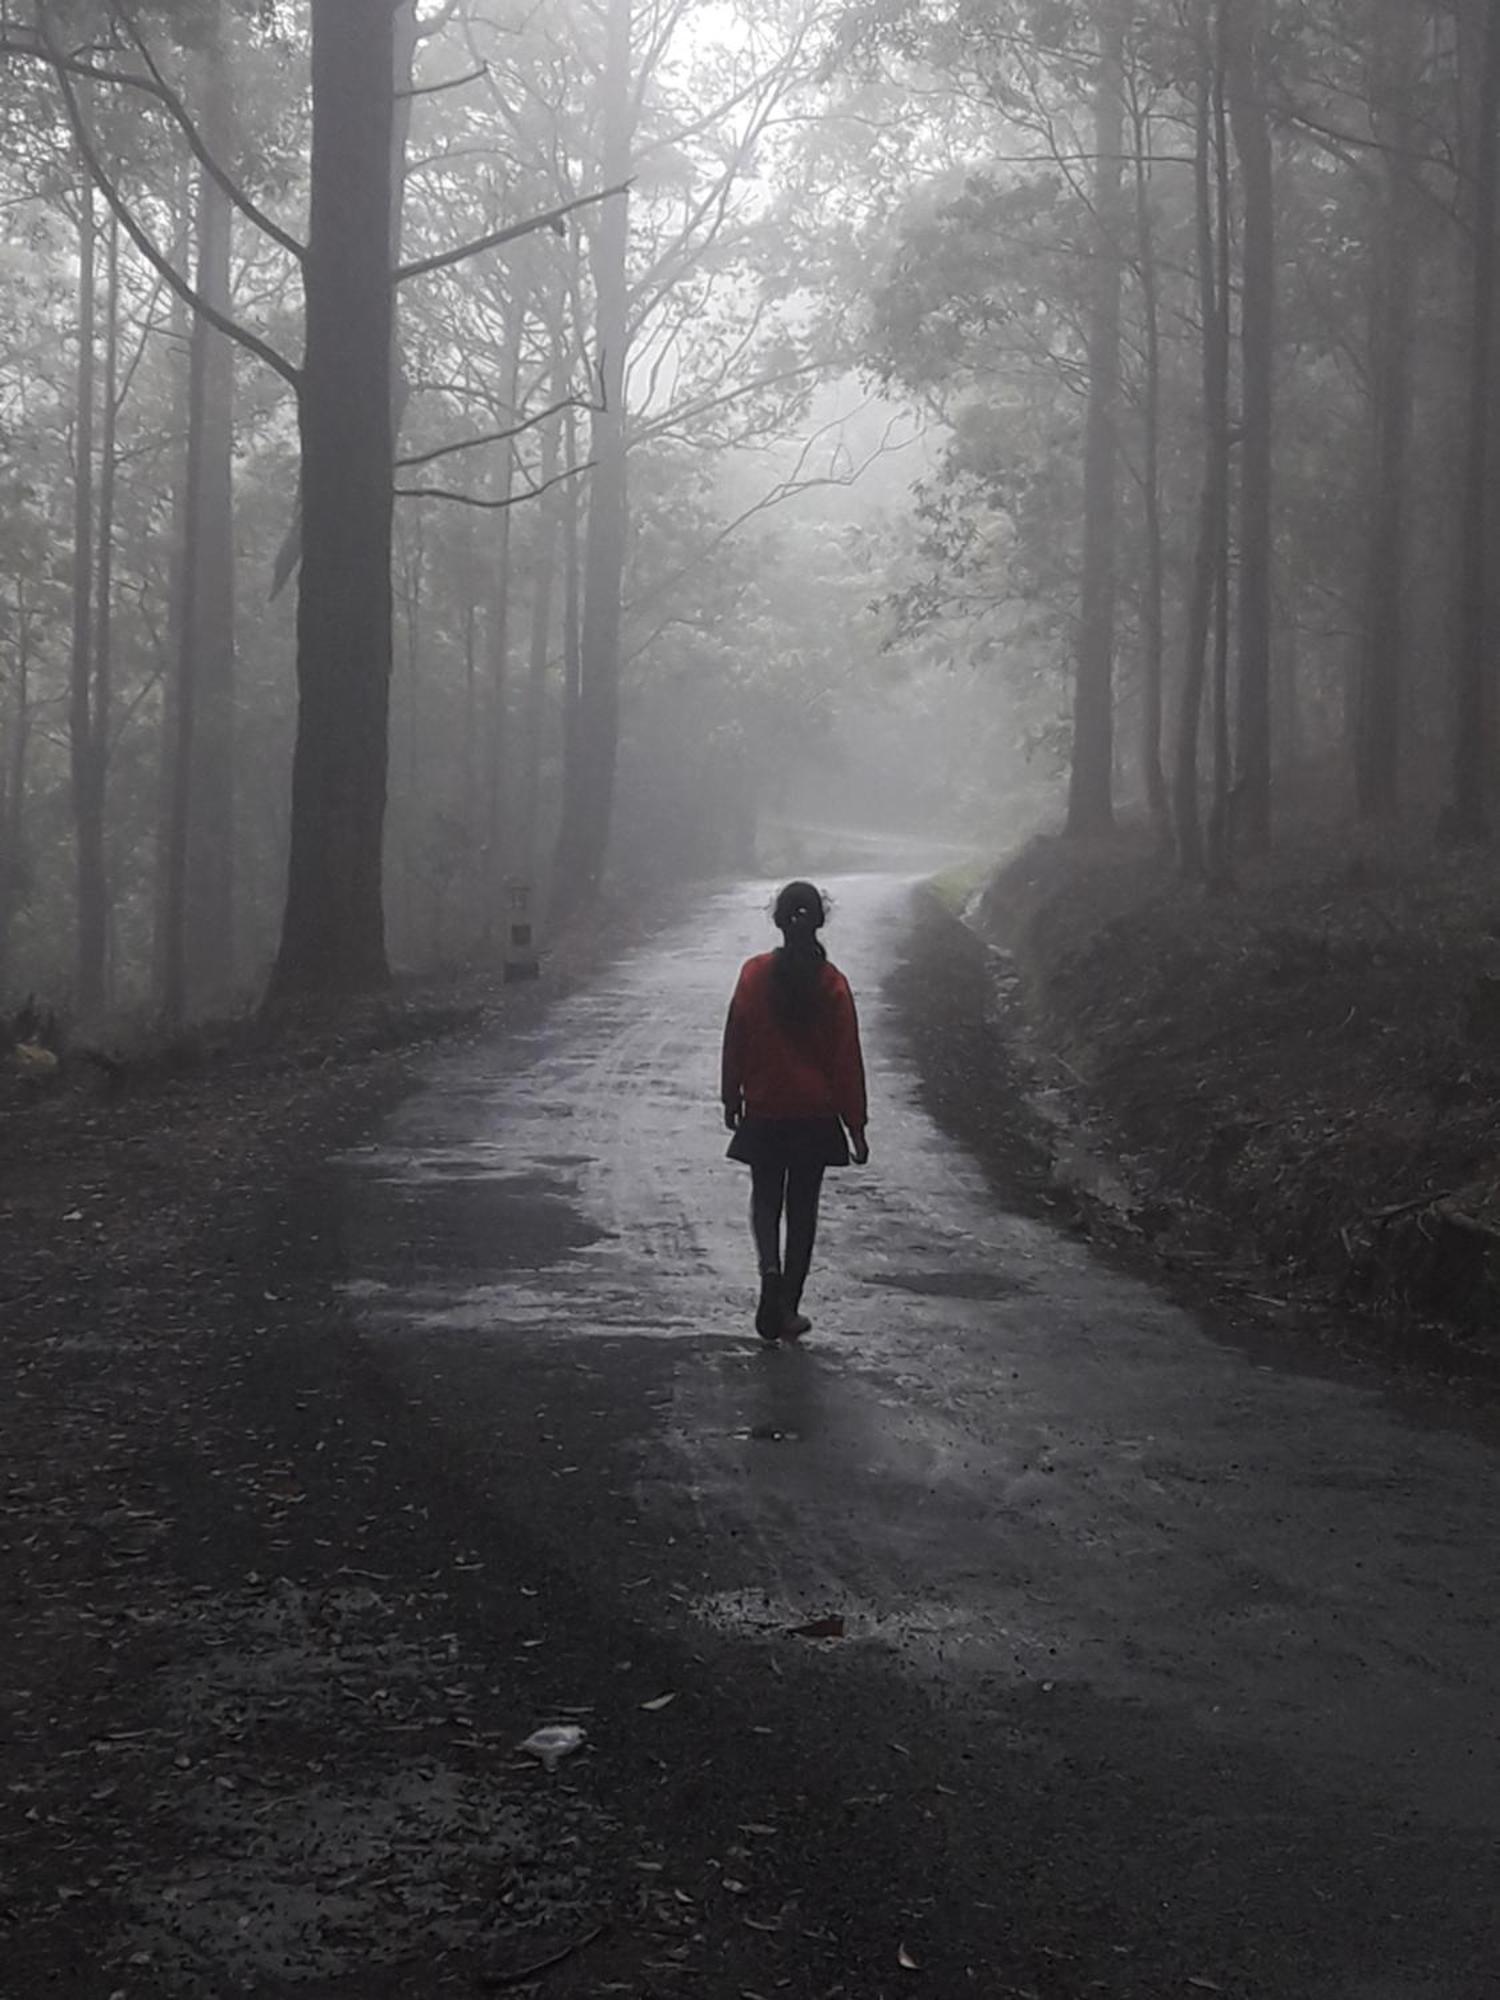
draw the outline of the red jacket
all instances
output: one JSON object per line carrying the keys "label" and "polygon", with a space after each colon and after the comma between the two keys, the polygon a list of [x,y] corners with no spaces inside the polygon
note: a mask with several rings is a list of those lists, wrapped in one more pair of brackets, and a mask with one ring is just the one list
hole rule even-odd
{"label": "red jacket", "polygon": [[787,1023],[777,1018],[772,983],[776,952],[750,958],[742,968],[727,1019],[723,1044],[722,1093],[726,1110],[742,1109],[749,1117],[792,1118],[837,1116],[853,1131],[863,1131],[867,1122],[866,1088],[857,1017],[852,992],[843,974],[825,960],[820,969],[820,1004],[806,1023]]}

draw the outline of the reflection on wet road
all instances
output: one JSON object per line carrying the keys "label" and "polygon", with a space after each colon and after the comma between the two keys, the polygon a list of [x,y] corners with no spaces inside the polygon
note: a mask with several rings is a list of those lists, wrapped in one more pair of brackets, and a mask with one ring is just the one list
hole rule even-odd
{"label": "reflection on wet road", "polygon": [[548,1346],[602,1395],[620,1397],[634,1357],[651,1350],[661,1391],[644,1401],[608,1483],[665,1536],[684,1518],[716,1556],[691,1603],[662,1612],[756,1635],[798,1619],[842,1612],[851,1645],[897,1653],[913,1672],[1080,1687],[1182,1716],[1211,1737],[1268,1745],[1327,1786],[1474,1831],[1500,1822],[1500,1668],[1490,1604],[1500,1508],[1491,1452],[1460,1432],[1408,1424],[1373,1389],[1269,1368],[1048,1228],[1003,1212],[974,1164],[930,1122],[880,995],[881,975],[906,933],[909,890],[869,876],[837,883],[830,949],[852,978],[866,1024],[873,1106],[871,1169],[832,1176],[804,1349],[766,1351],[755,1338],[743,1178],[723,1157],[715,1069],[722,1012],[739,958],[767,944],[765,885],[720,896],[696,922],[635,955],[528,1035],[440,1066],[378,1148],[353,1157],[352,1289],[373,1339],[397,1370],[461,1342],[500,1355]]}

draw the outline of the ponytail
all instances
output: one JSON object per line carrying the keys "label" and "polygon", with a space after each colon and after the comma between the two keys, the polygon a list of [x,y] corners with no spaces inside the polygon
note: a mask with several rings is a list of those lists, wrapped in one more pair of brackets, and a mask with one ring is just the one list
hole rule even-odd
{"label": "ponytail", "polygon": [[772,917],[784,940],[773,958],[771,988],[774,1011],[785,1026],[805,1026],[818,1016],[823,998],[822,971],[827,955],[817,935],[826,920],[826,908],[820,892],[809,882],[792,882],[779,893]]}

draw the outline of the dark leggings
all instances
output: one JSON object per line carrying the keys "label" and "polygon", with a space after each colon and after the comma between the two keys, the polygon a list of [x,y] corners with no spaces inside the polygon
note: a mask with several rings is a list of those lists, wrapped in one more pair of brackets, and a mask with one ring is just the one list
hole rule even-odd
{"label": "dark leggings", "polygon": [[[820,1194],[824,1171],[822,1166],[756,1166],[752,1168],[751,1222],[761,1274],[784,1273],[787,1302],[795,1310],[807,1279],[816,1236]],[[781,1246],[781,1227],[783,1208],[786,1216],[786,1238],[784,1263]]]}

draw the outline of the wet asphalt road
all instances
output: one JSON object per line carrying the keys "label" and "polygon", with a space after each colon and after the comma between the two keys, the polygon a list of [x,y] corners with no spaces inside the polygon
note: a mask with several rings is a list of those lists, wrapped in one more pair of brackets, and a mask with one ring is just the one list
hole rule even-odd
{"label": "wet asphalt road", "polygon": [[[601,1663],[630,1642],[686,1682],[680,1725],[738,1800],[699,1800],[705,1819],[795,1812],[803,1845],[787,1844],[846,1967],[868,1952],[839,1991],[1064,1995],[1208,1993],[1335,2000],[1477,2000],[1500,1989],[1500,1654],[1493,1617],[1500,1509],[1493,1450],[1471,1427],[1407,1414],[1374,1383],[1293,1371],[1228,1340],[1072,1240],[1005,1210],[975,1163],[929,1119],[880,983],[910,932],[910,888],[873,875],[839,882],[829,945],[860,997],[871,1077],[873,1165],[831,1177],[803,1347],[768,1351],[754,1338],[744,1175],[723,1160],[715,1072],[722,1011],[740,958],[768,943],[766,884],[730,892],[519,1037],[443,1059],[380,1139],[336,1166],[347,1291],[369,1352],[468,1507],[476,1562],[491,1540],[525,1548],[527,1613],[567,1657],[568,1624],[595,1629]],[[842,1642],[787,1639],[788,1626],[837,1613]],[[828,1973],[786,1966],[784,1992],[831,1993]],[[550,1579],[558,1580],[556,1630],[544,1622]]]}

